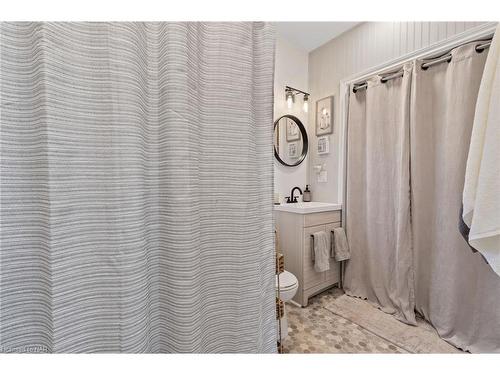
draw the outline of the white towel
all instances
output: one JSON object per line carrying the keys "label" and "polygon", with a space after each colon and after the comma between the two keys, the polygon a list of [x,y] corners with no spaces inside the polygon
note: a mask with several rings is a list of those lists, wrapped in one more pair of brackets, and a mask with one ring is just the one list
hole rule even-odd
{"label": "white towel", "polygon": [[325,231],[321,231],[313,233],[314,241],[314,268],[316,272],[322,272],[326,271],[330,269],[329,262],[330,255],[329,252],[329,237]]}
{"label": "white towel", "polygon": [[483,255],[495,272],[500,275],[500,39],[500,25],[499,23],[489,50],[479,91],[467,163],[463,195],[463,220],[470,229],[469,236],[469,244]]}
{"label": "white towel", "polygon": [[334,238],[332,249],[332,257],[334,257],[336,261],[342,261],[350,259],[350,251],[347,240],[345,230],[341,227],[333,228]]}

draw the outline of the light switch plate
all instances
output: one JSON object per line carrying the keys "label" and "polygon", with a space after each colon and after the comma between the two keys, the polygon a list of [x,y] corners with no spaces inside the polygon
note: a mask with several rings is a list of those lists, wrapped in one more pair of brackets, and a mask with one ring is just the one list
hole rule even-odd
{"label": "light switch plate", "polygon": [[327,182],[327,171],[322,171],[317,175],[317,179],[318,183],[322,183]]}

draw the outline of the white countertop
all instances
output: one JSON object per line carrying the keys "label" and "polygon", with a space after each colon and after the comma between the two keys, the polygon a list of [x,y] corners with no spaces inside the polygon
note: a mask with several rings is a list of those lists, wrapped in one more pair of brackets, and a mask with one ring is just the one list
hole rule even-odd
{"label": "white countertop", "polygon": [[274,206],[275,211],[282,211],[303,214],[331,211],[342,210],[342,204],[321,202],[301,202],[297,203],[286,203]]}

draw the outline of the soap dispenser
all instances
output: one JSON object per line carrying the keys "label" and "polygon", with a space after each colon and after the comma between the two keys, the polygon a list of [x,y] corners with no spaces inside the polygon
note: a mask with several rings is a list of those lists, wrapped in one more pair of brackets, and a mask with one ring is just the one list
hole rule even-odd
{"label": "soap dispenser", "polygon": [[303,193],[303,202],[310,202],[311,200],[311,193],[309,189],[309,185],[306,185],[306,187]]}

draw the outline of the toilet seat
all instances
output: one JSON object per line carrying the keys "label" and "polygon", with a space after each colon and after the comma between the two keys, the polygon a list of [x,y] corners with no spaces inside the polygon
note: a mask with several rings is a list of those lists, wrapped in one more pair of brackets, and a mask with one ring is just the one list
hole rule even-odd
{"label": "toilet seat", "polygon": [[[298,285],[298,281],[296,277],[291,273],[285,270],[285,271],[280,274],[279,275],[279,279],[280,291],[286,291],[291,290],[297,287]],[[276,288],[278,288],[278,274],[276,277]]]}

